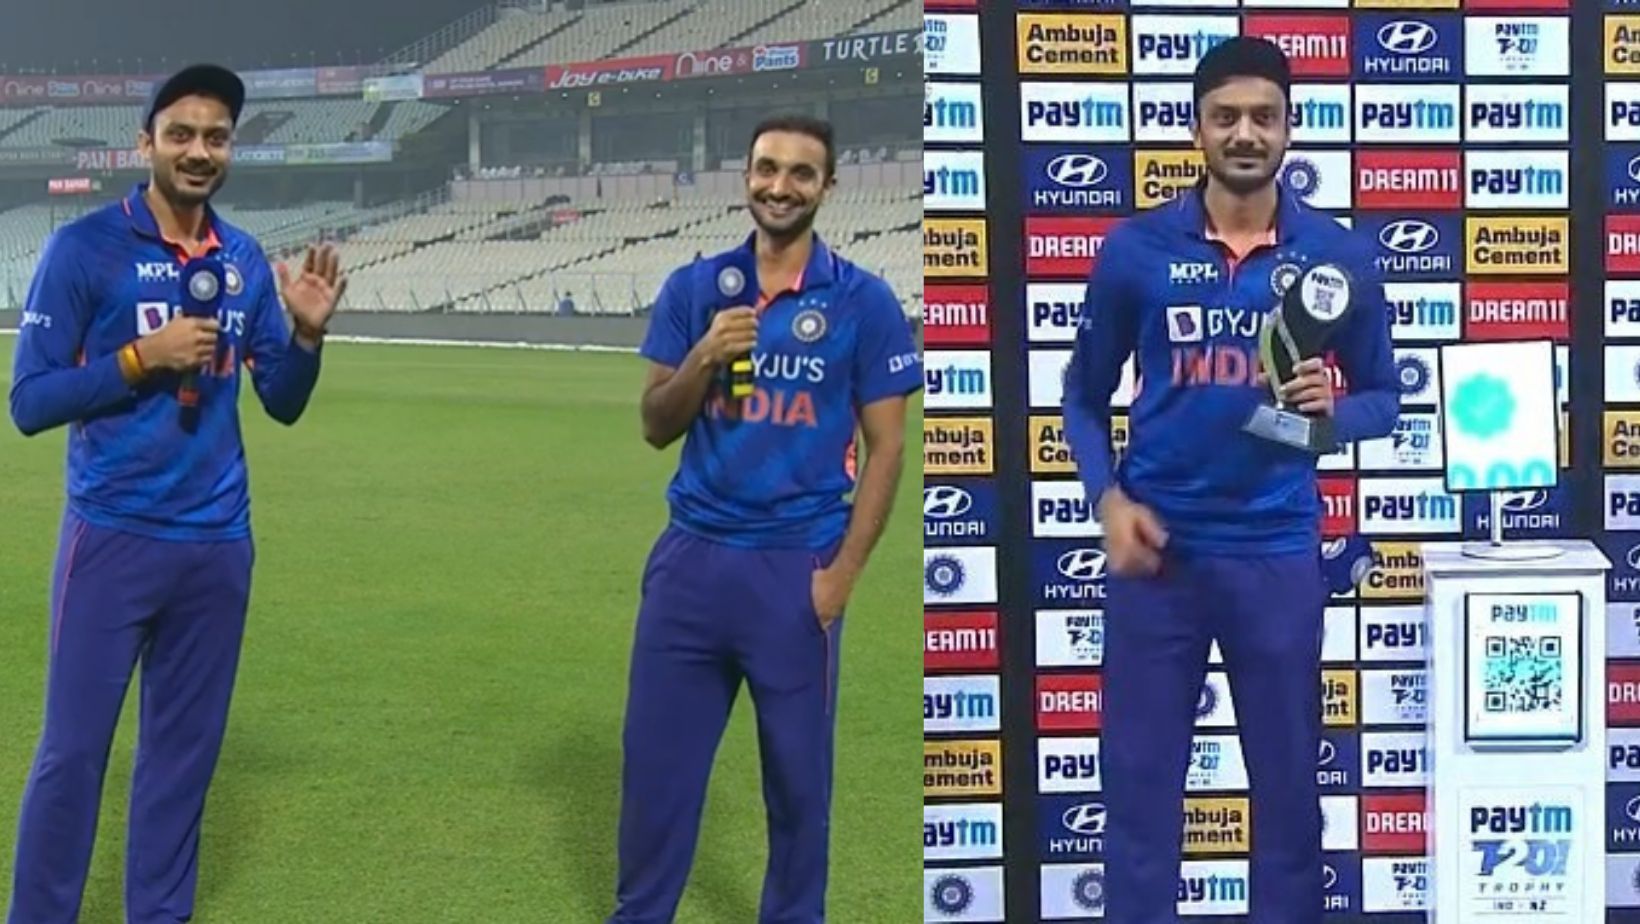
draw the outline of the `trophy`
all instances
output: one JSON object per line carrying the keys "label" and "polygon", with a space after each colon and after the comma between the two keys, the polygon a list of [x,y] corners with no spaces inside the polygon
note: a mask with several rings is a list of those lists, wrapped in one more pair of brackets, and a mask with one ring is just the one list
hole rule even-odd
{"label": "trophy", "polygon": [[1348,274],[1337,264],[1319,263],[1302,272],[1284,291],[1278,304],[1267,316],[1259,336],[1259,355],[1276,403],[1258,406],[1242,429],[1261,438],[1319,455],[1335,451],[1336,445],[1331,417],[1301,413],[1281,399],[1280,387],[1294,378],[1293,367],[1303,360],[1319,355],[1330,337],[1347,318],[1352,304],[1352,283]]}
{"label": "trophy", "polygon": [[[758,296],[756,256],[737,248],[721,257],[715,269],[714,282],[720,299],[713,311],[736,307],[755,307]],[[753,394],[755,382],[754,367],[750,353],[733,359],[726,370],[726,387],[731,399],[745,399]]]}

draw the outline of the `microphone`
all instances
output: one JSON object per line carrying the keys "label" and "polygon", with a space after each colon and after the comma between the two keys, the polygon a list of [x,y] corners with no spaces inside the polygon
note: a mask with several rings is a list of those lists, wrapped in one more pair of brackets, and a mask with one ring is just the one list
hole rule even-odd
{"label": "microphone", "polygon": [[[225,285],[225,271],[220,261],[211,256],[189,260],[182,273],[181,314],[186,317],[216,318],[222,302]],[[182,376],[177,395],[180,408],[180,423],[184,431],[190,433],[196,432],[200,416],[198,378],[200,369],[188,369]]]}
{"label": "microphone", "polygon": [[[758,292],[756,258],[754,254],[737,249],[720,258],[716,273],[716,285],[720,299],[713,312],[728,308],[747,305],[745,294]],[[725,387],[731,398],[738,400],[752,396],[755,386],[755,371],[750,352],[731,359],[725,372]]]}

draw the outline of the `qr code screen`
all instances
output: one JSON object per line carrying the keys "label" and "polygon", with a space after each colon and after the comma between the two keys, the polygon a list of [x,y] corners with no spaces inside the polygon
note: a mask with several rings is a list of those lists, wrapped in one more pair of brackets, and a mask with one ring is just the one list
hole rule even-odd
{"label": "qr code screen", "polygon": [[1564,664],[1561,638],[1554,636],[1530,637],[1509,637],[1487,636],[1484,643],[1485,711],[1492,713],[1527,713],[1559,710],[1564,694]]}

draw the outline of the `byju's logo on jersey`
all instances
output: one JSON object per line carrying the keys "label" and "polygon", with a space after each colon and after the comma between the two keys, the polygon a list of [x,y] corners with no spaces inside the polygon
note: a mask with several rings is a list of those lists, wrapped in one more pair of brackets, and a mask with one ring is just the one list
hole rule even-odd
{"label": "byju's logo on jersey", "polygon": [[1513,76],[1566,77],[1569,71],[1570,34],[1568,17],[1471,17],[1465,20],[1465,46],[1466,72],[1470,77]]}
{"label": "byju's logo on jersey", "polygon": [[1356,141],[1368,143],[1401,143],[1456,142],[1460,140],[1460,87],[1456,84],[1393,84],[1371,85],[1356,85]]}
{"label": "byju's logo on jersey", "polygon": [[1202,57],[1212,48],[1239,33],[1239,20],[1232,16],[1135,15],[1132,19],[1134,52],[1132,73],[1142,75],[1157,74],[1192,75]]}
{"label": "byju's logo on jersey", "polygon": [[1375,268],[1390,281],[1441,280],[1459,275],[1462,237],[1457,217],[1448,215],[1395,215],[1383,216],[1365,214],[1358,216],[1356,228],[1376,243]]}
{"label": "byju's logo on jersey", "polygon": [[983,113],[980,83],[950,83],[930,82],[925,84],[924,141],[928,143],[977,143],[983,141]]}
{"label": "byju's logo on jersey", "polygon": [[1569,138],[1569,89],[1566,84],[1472,84],[1466,87],[1465,139],[1472,142],[1565,143]]}
{"label": "byju's logo on jersey", "polygon": [[1106,555],[1104,551],[1093,546],[1036,543],[1032,549],[1033,572],[1037,603],[1042,606],[1058,606],[1101,603],[1105,597]]}
{"label": "byju's logo on jersey", "polygon": [[1090,212],[1125,211],[1130,207],[1133,185],[1131,153],[1119,148],[1042,148],[1033,146],[1026,151],[1025,167],[1027,200],[1033,212]]}
{"label": "byju's logo on jersey", "polygon": [[924,539],[929,544],[946,543],[954,544],[987,543],[995,540],[997,527],[997,494],[994,482],[973,479],[962,484],[925,484],[923,494]]}
{"label": "byju's logo on jersey", "polygon": [[1457,16],[1426,15],[1371,14],[1360,13],[1354,16],[1355,75],[1362,81],[1437,82],[1453,80],[1461,75],[1459,21]]}

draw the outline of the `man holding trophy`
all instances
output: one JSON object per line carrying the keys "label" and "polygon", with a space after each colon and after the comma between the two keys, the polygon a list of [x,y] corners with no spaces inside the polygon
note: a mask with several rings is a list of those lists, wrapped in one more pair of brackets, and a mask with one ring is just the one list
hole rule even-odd
{"label": "man holding trophy", "polygon": [[[1101,773],[1106,801],[1106,918],[1128,924],[1175,922],[1184,794],[1198,700],[1215,638],[1222,650],[1237,711],[1252,796],[1251,916],[1261,924],[1320,921],[1323,901],[1320,807],[1315,772],[1321,732],[1320,645],[1328,589],[1322,568],[1317,457],[1347,443],[1392,433],[1399,402],[1387,314],[1369,243],[1303,202],[1276,180],[1288,143],[1290,66],[1277,45],[1240,36],[1206,53],[1194,75],[1195,136],[1207,176],[1175,201],[1134,216],[1111,229],[1090,280],[1064,393],[1065,431],[1089,499],[1096,502],[1107,550]],[[1110,400],[1129,354],[1135,354],[1140,386],[1131,412],[1129,445],[1118,467],[1110,450]],[[1327,358],[1341,371],[1349,394],[1335,397]]]}

